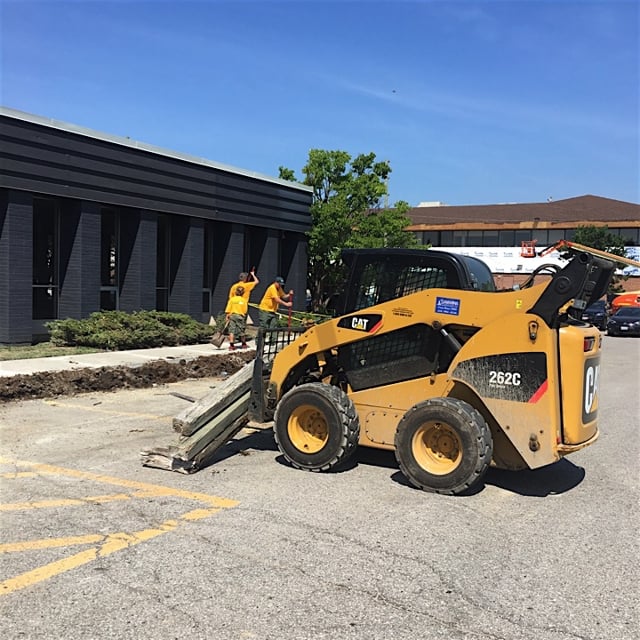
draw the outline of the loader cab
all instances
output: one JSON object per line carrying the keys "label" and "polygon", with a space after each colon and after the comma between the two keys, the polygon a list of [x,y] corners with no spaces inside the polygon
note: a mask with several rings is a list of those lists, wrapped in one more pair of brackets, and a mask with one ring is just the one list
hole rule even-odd
{"label": "loader cab", "polygon": [[339,316],[426,289],[441,288],[483,291],[495,291],[495,284],[489,267],[482,261],[472,257],[432,250],[392,249],[355,249],[342,251],[342,258],[348,269],[345,289],[338,301],[336,309]]}

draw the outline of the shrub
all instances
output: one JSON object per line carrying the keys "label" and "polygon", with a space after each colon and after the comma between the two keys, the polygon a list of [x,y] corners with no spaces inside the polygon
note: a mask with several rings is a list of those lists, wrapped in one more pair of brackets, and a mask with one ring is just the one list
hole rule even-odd
{"label": "shrub", "polygon": [[45,325],[50,333],[51,342],[59,346],[85,346],[109,350],[118,350],[194,344],[208,341],[215,328],[195,320],[186,314],[154,311],[138,311],[131,313],[119,311],[103,311],[93,313],[84,320],[68,319],[51,321]]}

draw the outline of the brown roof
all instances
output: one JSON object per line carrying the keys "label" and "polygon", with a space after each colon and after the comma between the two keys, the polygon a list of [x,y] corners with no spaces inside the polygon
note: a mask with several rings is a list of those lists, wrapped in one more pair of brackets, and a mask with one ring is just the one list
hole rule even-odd
{"label": "brown roof", "polygon": [[406,212],[413,223],[409,229],[417,230],[421,228],[447,225],[466,226],[521,226],[525,227],[558,225],[571,226],[599,223],[612,226],[640,226],[640,205],[632,203],[590,195],[586,195],[562,200],[539,203],[481,205],[415,207]]}

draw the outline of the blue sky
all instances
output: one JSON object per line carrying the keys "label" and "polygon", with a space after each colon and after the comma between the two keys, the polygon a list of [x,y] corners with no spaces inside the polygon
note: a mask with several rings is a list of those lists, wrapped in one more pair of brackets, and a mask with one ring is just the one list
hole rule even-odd
{"label": "blue sky", "polygon": [[389,202],[437,200],[452,204],[535,202],[591,194],[639,203],[639,1],[505,1],[284,1],[63,1],[1,0],[1,105],[276,177],[280,165],[293,169],[299,178],[311,148],[344,150],[353,155],[372,152],[391,163]]}

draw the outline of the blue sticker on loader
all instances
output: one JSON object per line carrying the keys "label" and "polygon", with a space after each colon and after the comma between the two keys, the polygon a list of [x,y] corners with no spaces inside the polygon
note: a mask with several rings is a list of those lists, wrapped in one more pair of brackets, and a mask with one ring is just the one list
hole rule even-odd
{"label": "blue sticker on loader", "polygon": [[460,299],[447,298],[443,297],[436,297],[435,312],[450,315],[459,315],[460,311]]}

